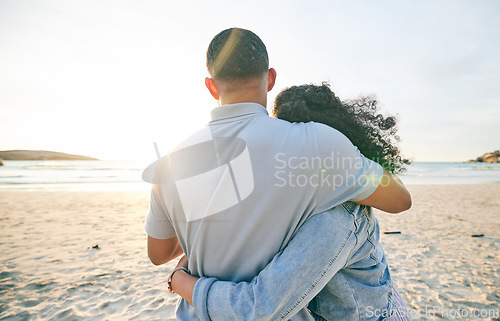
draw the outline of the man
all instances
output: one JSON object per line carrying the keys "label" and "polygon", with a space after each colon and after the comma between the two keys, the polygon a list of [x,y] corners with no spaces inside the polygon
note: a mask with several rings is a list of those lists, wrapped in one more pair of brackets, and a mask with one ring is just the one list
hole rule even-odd
{"label": "man", "polygon": [[[214,37],[207,51],[207,66],[210,76],[204,83],[220,106],[211,111],[212,120],[207,127],[191,136],[175,150],[152,166],[144,173],[153,183],[151,202],[145,225],[148,236],[148,254],[154,264],[166,263],[184,252],[189,260],[189,271],[196,276],[208,276],[235,282],[251,281],[293,237],[306,220],[349,200],[372,206],[391,212],[406,210],[411,202],[407,190],[377,164],[365,158],[344,135],[329,127],[318,123],[294,124],[268,117],[266,110],[267,94],[274,86],[277,71],[270,68],[266,49],[260,38],[250,31],[232,27]],[[186,300],[181,300],[177,312],[178,320],[199,320],[194,309]],[[300,309],[295,317],[301,319],[312,319],[306,309]]]}

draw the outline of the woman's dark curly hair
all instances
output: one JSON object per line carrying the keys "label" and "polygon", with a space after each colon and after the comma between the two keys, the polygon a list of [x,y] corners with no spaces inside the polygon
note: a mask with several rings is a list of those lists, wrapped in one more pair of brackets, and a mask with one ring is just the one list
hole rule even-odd
{"label": "woman's dark curly hair", "polygon": [[322,123],[336,129],[345,135],[360,151],[366,157],[378,163],[391,173],[396,174],[403,172],[406,165],[412,164],[410,160],[402,157],[399,150],[395,145],[400,139],[397,135],[396,118],[392,116],[385,117],[377,112],[377,101],[370,97],[366,97],[342,102],[331,90],[327,82],[320,85],[310,85],[292,86],[279,93],[275,100],[272,113],[274,117],[293,122],[307,122],[312,121]]}

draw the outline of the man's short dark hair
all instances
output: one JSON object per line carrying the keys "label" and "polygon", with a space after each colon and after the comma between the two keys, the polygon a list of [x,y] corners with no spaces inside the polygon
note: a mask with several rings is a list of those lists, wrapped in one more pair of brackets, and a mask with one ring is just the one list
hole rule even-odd
{"label": "man's short dark hair", "polygon": [[217,80],[224,81],[244,81],[254,79],[262,76],[269,68],[269,63],[267,51],[264,44],[258,36],[249,30],[238,28],[231,28],[223,31],[216,35],[212,40],[207,50],[207,68],[211,77]]}

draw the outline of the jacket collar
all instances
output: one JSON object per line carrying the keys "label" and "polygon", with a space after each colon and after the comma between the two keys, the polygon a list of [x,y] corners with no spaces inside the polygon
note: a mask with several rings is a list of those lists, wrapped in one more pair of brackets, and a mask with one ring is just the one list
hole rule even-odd
{"label": "jacket collar", "polygon": [[240,103],[227,105],[223,105],[215,108],[211,111],[211,122],[233,118],[237,117],[253,115],[256,116],[268,116],[268,113],[265,107],[256,103],[246,102],[244,103]]}

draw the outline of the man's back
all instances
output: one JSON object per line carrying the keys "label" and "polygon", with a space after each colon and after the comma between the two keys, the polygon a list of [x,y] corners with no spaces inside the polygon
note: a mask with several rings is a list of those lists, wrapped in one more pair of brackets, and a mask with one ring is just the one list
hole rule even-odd
{"label": "man's back", "polygon": [[177,236],[188,259],[191,273],[198,276],[212,276],[231,281],[250,281],[269,262],[278,251],[284,248],[295,232],[307,218],[348,200],[362,199],[371,194],[378,184],[367,184],[366,176],[380,176],[382,171],[379,165],[364,158],[350,142],[339,132],[318,123],[290,123],[269,117],[264,107],[253,103],[242,103],[214,108],[209,126],[191,137],[176,150],[160,160],[155,169],[153,194],[145,228],[150,236],[162,239]]}

